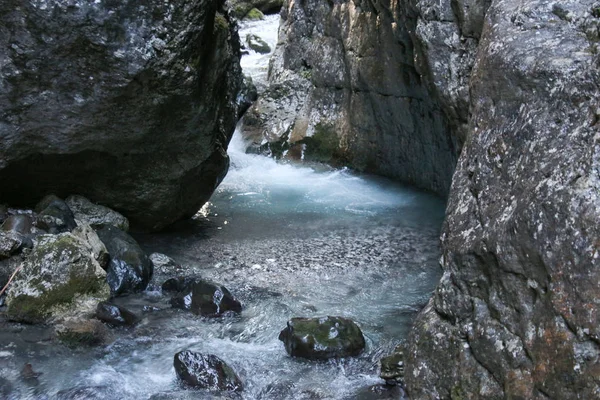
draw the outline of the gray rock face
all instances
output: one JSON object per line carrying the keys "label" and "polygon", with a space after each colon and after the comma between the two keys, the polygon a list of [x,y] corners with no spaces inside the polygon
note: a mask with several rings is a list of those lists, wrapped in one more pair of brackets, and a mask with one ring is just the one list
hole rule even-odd
{"label": "gray rock face", "polygon": [[105,1],[101,2],[45,0],[35,1],[7,0],[0,3],[0,165],[0,202],[31,206],[49,192],[65,197],[74,192],[122,212],[134,224],[146,229],[158,229],[178,219],[193,215],[209,197],[228,169],[228,158],[225,151],[239,114],[236,100],[242,80],[239,64],[239,42],[225,15],[220,13],[223,2],[203,0],[128,2]]}
{"label": "gray rock face", "polygon": [[405,0],[367,2],[361,1],[324,2],[309,0],[302,2],[286,1],[281,13],[282,19],[278,45],[270,66],[268,89],[244,117],[244,126],[255,147],[263,149],[268,143],[271,155],[341,164],[402,180],[444,194],[448,192],[454,168],[462,143],[468,110],[468,90],[457,81],[456,76],[468,77],[474,55],[465,51],[474,47],[477,40],[463,35],[448,2],[448,16],[429,12],[427,20],[418,17],[427,11],[427,1],[414,2]]}
{"label": "gray rock face", "polygon": [[[600,4],[590,1],[499,0],[490,5],[482,26],[480,12],[462,20],[462,32],[481,33],[476,61],[467,84],[456,83],[470,90],[467,138],[453,181],[442,238],[444,275],[434,295],[417,320],[409,340],[405,377],[410,396],[419,399],[455,398],[470,399],[481,398],[564,399],[597,398],[600,391],[600,316],[598,309],[600,270],[600,83],[598,55]],[[485,2],[463,2],[463,8],[482,9]]]}

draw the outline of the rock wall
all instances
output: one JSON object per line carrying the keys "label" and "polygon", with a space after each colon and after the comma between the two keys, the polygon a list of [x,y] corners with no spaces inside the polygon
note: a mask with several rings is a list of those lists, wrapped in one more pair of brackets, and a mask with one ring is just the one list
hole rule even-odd
{"label": "rock wall", "polygon": [[[474,56],[464,50],[475,46],[477,32],[464,31],[472,37],[462,35],[451,9],[438,10],[421,2],[419,8],[407,1],[371,1],[363,0],[327,2],[312,0],[284,2],[278,45],[270,65],[268,89],[244,117],[245,133],[261,151],[266,147],[276,156],[282,155],[351,166],[359,170],[372,172],[398,179],[443,194],[447,194],[457,157],[465,135],[467,90],[455,80],[468,76]],[[419,15],[425,13],[428,19],[418,19]]]}
{"label": "rock wall", "polygon": [[226,148],[238,116],[237,96],[241,86],[238,39],[225,14],[220,13],[223,2],[219,0],[149,1],[121,1],[3,0],[0,6],[0,201],[22,206],[32,205],[48,192],[63,196],[76,193],[123,212],[133,224],[145,229],[158,229],[181,218],[193,215],[209,197],[226,172],[228,165]]}
{"label": "rock wall", "polygon": [[442,237],[444,275],[431,301],[418,318],[410,336],[406,375],[407,386],[412,398],[419,399],[585,399],[600,398],[600,323],[598,309],[600,273],[600,85],[598,52],[600,4],[592,1],[494,0],[487,12],[473,70],[469,79],[470,111],[466,142],[453,179]]}
{"label": "rock wall", "polygon": [[[409,395],[415,399],[548,399],[600,398],[600,329],[598,308],[600,273],[600,87],[598,54],[600,3],[590,0],[553,2],[545,0],[425,0],[316,2],[309,0],[287,2],[283,9],[279,45],[270,70],[270,88],[243,119],[255,144],[289,156],[300,150],[304,157],[345,163],[444,193],[454,170],[454,157],[460,155],[452,181],[442,239],[444,275],[429,304],[420,314],[409,336],[405,378]],[[311,146],[327,150],[318,153]]]}

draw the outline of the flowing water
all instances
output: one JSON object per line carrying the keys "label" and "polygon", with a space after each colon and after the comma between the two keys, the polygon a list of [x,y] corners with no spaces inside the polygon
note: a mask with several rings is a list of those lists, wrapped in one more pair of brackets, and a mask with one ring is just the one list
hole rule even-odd
{"label": "flowing water", "polygon": [[[373,386],[383,383],[378,377],[378,360],[406,337],[411,320],[427,300],[440,276],[438,238],[444,207],[442,200],[383,179],[319,166],[284,164],[261,156],[243,154],[244,144],[237,132],[228,151],[233,161],[229,173],[211,200],[193,220],[184,222],[163,233],[138,235],[137,239],[147,251],[166,253],[182,265],[181,274],[201,276],[223,284],[244,304],[242,316],[208,320],[170,307],[158,286],[174,271],[156,270],[153,287],[141,295],[122,298],[118,301],[144,317],[134,329],[114,330],[109,345],[91,349],[70,349],[51,340],[50,328],[10,325],[10,330],[0,333],[0,374],[13,388],[11,398],[56,398],[58,391],[78,387],[69,399],[162,399],[213,398],[211,394],[184,390],[178,385],[173,367],[173,354],[187,349],[216,355],[230,364],[244,382],[244,391],[238,395],[213,395],[217,398],[268,399],[355,399],[398,398],[401,392],[374,391]],[[337,315],[351,318],[359,324],[367,341],[367,348],[359,357],[322,362],[293,359],[287,355],[277,335],[291,317]],[[241,37],[248,31],[256,32],[275,46],[277,19],[270,16],[267,21],[244,26]],[[243,59],[244,67],[259,81],[264,78],[268,57],[251,54]],[[27,361],[42,375],[33,379],[23,379],[18,373]]]}

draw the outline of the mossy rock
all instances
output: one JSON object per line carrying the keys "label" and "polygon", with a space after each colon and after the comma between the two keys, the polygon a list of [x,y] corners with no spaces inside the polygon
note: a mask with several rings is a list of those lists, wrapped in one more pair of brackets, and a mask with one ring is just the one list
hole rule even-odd
{"label": "mossy rock", "polygon": [[94,320],[86,320],[84,321],[71,322],[57,332],[58,339],[64,344],[71,348],[82,347],[96,346],[105,342],[108,335],[108,330],[100,321]]}
{"label": "mossy rock", "polygon": [[244,17],[245,20],[254,20],[252,21],[262,20],[265,18],[264,14],[259,10],[256,8],[252,8]]}
{"label": "mossy rock", "polygon": [[271,52],[271,48],[263,39],[256,35],[252,34],[248,34],[246,37],[246,42],[249,48],[258,53],[263,54],[267,54]]}
{"label": "mossy rock", "polygon": [[304,153],[304,160],[309,161],[325,163],[337,165],[344,163],[344,157],[339,145],[339,139],[332,124],[319,123],[315,126],[313,135],[302,139],[301,143],[306,145]]}
{"label": "mossy rock", "polygon": [[42,235],[36,241],[36,245],[25,261],[22,268],[9,288],[7,300],[7,315],[11,320],[29,323],[43,323],[52,314],[53,308],[72,302],[75,297],[80,294],[101,293],[106,290],[105,272],[94,258],[90,247],[83,241],[70,233],[65,233],[58,235]]}
{"label": "mossy rock", "polygon": [[352,320],[342,317],[329,316],[320,318],[293,318],[287,323],[287,327],[280,332],[279,340],[283,341],[288,354],[295,357],[322,360],[332,358],[339,358],[359,355],[365,347],[365,340],[359,327]]}

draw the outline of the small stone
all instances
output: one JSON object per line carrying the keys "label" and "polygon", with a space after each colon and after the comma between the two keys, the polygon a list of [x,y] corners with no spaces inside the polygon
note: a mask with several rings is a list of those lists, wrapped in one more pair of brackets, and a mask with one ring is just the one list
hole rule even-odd
{"label": "small stone", "polygon": [[77,225],[72,212],[68,205],[61,199],[53,195],[48,195],[35,207],[38,214],[36,218],[36,226],[41,229],[49,233],[55,234],[72,231]]}
{"label": "small stone", "polygon": [[271,52],[271,48],[263,39],[256,35],[252,34],[248,34],[246,37],[246,42],[249,48],[260,54],[267,54]]}
{"label": "small stone", "polygon": [[92,346],[96,346],[102,344],[106,340],[108,333],[104,325],[100,321],[94,320],[80,320],[78,321],[69,321],[63,326],[57,329],[57,335],[60,341],[69,347]]}
{"label": "small stone", "polygon": [[174,365],[177,376],[186,386],[218,391],[241,391],[243,387],[239,378],[231,368],[221,359],[213,355],[206,355],[189,351],[185,351],[175,354],[174,361]]}
{"label": "small stone", "polygon": [[242,309],[242,305],[225,287],[211,282],[200,280],[195,280],[192,284],[171,299],[171,305],[176,308],[187,310],[204,317],[218,317],[230,312],[241,313]]}
{"label": "small stone", "polygon": [[158,253],[152,253],[149,257],[153,264],[155,270],[163,271],[163,272],[171,270],[175,271],[181,268],[180,264],[178,263],[170,257],[164,254]]}

